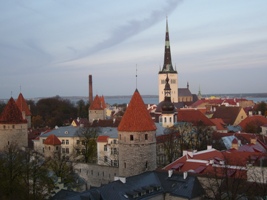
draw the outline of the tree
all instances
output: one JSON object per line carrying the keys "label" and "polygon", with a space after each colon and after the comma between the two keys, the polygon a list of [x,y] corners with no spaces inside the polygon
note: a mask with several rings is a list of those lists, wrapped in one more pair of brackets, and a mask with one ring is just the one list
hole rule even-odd
{"label": "tree", "polygon": [[78,138],[79,136],[79,140],[77,143],[76,148],[78,155],[82,155],[84,163],[96,163],[97,159],[97,143],[96,141],[98,136],[99,130],[99,128],[97,127],[80,127],[77,133]]}
{"label": "tree", "polygon": [[261,114],[261,115],[266,116],[267,106],[267,104],[263,101],[257,104],[256,105],[254,110],[257,112],[259,112],[260,110]]}
{"label": "tree", "polygon": [[0,102],[0,114],[1,114],[3,110],[6,105],[6,103],[2,102]]}
{"label": "tree", "polygon": [[27,200],[40,199],[46,199],[50,194],[51,190],[54,186],[53,181],[49,176],[48,169],[44,166],[43,157],[39,154],[33,151],[28,149],[24,150],[18,149],[15,144],[11,144],[4,149],[5,150],[1,152],[0,159],[0,199],[23,199]]}
{"label": "tree", "polygon": [[34,128],[41,128],[45,126],[45,123],[42,117],[43,116],[37,115],[35,116],[33,116],[32,119],[32,124]]}
{"label": "tree", "polygon": [[84,100],[80,100],[76,103],[77,107],[77,116],[83,118],[88,118],[88,114],[89,104],[88,102],[85,104]]}

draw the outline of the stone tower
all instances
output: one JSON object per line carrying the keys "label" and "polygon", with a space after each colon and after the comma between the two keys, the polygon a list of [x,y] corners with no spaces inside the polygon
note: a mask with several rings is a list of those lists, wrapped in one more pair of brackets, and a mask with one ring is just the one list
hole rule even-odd
{"label": "stone tower", "polygon": [[27,120],[22,117],[22,114],[20,110],[16,104],[13,98],[11,97],[0,116],[0,151],[4,149],[4,147],[11,145],[15,145],[20,148],[23,147],[28,147],[28,139],[27,124]]}
{"label": "stone tower", "polygon": [[139,93],[137,89],[136,89],[118,127],[119,153],[119,176],[126,177],[136,175],[148,170],[150,171],[156,169],[156,127],[153,121],[146,108],[142,98]]}
{"label": "stone tower", "polygon": [[31,128],[31,114],[29,106],[28,106],[26,101],[23,96],[22,93],[20,93],[17,100],[16,99],[16,103],[18,107],[22,113],[23,119],[26,119],[27,120],[28,128]]}
{"label": "stone tower", "polygon": [[159,98],[159,102],[163,101],[165,96],[164,91],[165,84],[165,80],[168,73],[168,75],[170,80],[169,84],[170,84],[172,95],[171,93],[172,98],[171,101],[175,103],[179,102],[178,101],[178,74],[175,68],[175,71],[173,68],[171,57],[171,53],[169,36],[168,23],[167,18],[166,20],[166,29],[165,42],[164,61],[163,67],[160,70],[158,74],[158,78]]}
{"label": "stone tower", "polygon": [[52,134],[50,135],[45,139],[44,144],[44,151],[43,149],[44,155],[45,157],[58,158],[59,158],[61,150],[61,141],[54,135]]}
{"label": "stone tower", "polygon": [[90,103],[88,118],[89,118],[89,122],[94,122],[92,121],[100,119],[102,120],[106,119],[106,105],[105,101],[104,96],[100,96],[96,95],[92,103],[91,105]]}

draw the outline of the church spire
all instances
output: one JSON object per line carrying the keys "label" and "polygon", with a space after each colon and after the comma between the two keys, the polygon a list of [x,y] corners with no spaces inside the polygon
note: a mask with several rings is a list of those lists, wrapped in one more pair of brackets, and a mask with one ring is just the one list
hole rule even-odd
{"label": "church spire", "polygon": [[165,47],[164,58],[164,62],[163,67],[161,72],[176,73],[177,73],[173,68],[171,58],[170,42],[169,39],[168,20],[166,17],[166,26],[165,43]]}

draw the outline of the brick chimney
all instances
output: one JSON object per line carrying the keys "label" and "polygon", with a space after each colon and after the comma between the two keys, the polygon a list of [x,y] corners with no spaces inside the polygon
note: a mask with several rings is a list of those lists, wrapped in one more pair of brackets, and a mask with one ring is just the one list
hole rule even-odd
{"label": "brick chimney", "polygon": [[89,75],[89,104],[91,105],[93,101],[93,93],[92,80],[92,75]]}

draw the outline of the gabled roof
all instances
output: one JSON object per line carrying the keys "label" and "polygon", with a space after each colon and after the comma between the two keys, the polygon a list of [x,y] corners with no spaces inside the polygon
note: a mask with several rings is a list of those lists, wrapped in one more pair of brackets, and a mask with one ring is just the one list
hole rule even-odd
{"label": "gabled roof", "polygon": [[188,96],[192,96],[191,91],[190,92],[189,88],[178,88],[178,97]]}
{"label": "gabled roof", "polygon": [[59,137],[57,137],[53,134],[52,134],[48,136],[44,142],[44,144],[49,145],[61,145],[61,141],[57,138]]}
{"label": "gabled roof", "polygon": [[92,103],[89,108],[89,110],[104,110],[106,107],[103,95],[102,97],[100,97],[97,95],[96,95]]}
{"label": "gabled roof", "polygon": [[14,124],[27,123],[27,120],[25,119],[23,119],[22,114],[20,110],[16,104],[13,98],[11,97],[0,116],[0,123],[3,124]]}
{"label": "gabled roof", "polygon": [[195,109],[179,109],[177,119],[178,122],[188,122],[192,123],[194,126],[201,125],[198,123],[203,123],[203,125],[208,126],[215,126],[215,124],[200,111]]}
{"label": "gabled roof", "polygon": [[31,116],[31,113],[28,106],[26,101],[23,96],[22,93],[20,93],[17,100],[16,101],[17,106],[18,106],[22,113],[24,111],[26,116]]}
{"label": "gabled roof", "polygon": [[118,131],[135,132],[153,131],[156,130],[156,126],[148,112],[142,98],[137,89],[136,89],[125,112],[120,123],[118,127]]}
{"label": "gabled roof", "polygon": [[241,112],[242,108],[240,107],[224,106],[220,106],[216,108],[216,110],[213,115],[212,118],[221,118],[226,124],[230,124],[233,125],[239,113]]}

